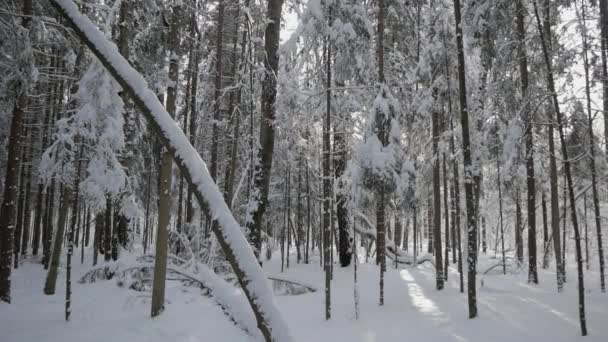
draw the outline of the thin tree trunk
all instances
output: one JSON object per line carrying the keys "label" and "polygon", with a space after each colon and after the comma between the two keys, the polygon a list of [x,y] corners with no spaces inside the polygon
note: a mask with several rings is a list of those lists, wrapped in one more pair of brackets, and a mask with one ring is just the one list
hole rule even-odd
{"label": "thin tree trunk", "polygon": [[520,188],[518,185],[514,185],[516,186],[515,193],[515,202],[516,208],[515,213],[516,217],[515,222],[516,220],[515,229],[516,255],[517,261],[520,266],[524,261],[523,234],[522,220],[523,222],[522,215],[520,190]]}
{"label": "thin tree trunk", "polygon": [[550,260],[549,255],[550,243],[549,237],[547,217],[547,208],[545,194],[544,189],[542,192],[542,207],[543,229],[543,242],[544,250],[543,265],[543,269],[548,269]]}
{"label": "thin tree trunk", "polygon": [[432,145],[433,149],[433,235],[433,247],[435,255],[435,266],[436,290],[442,290],[444,286],[443,263],[441,235],[441,211],[440,174],[439,139],[439,114],[436,108],[432,114],[432,135],[433,141]]}
{"label": "thin tree trunk", "polygon": [[471,147],[469,129],[469,116],[467,104],[466,78],[462,28],[461,23],[461,13],[460,0],[454,0],[457,48],[458,56],[459,94],[461,114],[462,144],[465,178],[464,186],[465,190],[465,199],[467,219],[468,249],[468,273],[467,277],[469,318],[475,318],[477,314],[476,281],[477,241],[477,219],[472,179],[471,171],[473,167],[471,155]]}
{"label": "thin tree trunk", "polygon": [[[599,200],[597,180],[597,174],[595,160],[595,138],[593,130],[593,121],[590,86],[590,66],[588,54],[588,41],[586,33],[586,29],[582,30],[583,50],[583,57],[585,73],[585,89],[586,97],[587,119],[589,142],[589,162],[592,184],[592,196],[594,208],[594,214],[597,238],[598,253],[600,276],[600,287],[602,292],[606,292],[605,277],[604,252],[603,247],[601,221]],[[581,24],[586,26],[585,4],[583,1],[581,6],[582,12]],[[585,244],[587,248],[587,222],[585,218]],[[587,266],[588,264],[588,252],[587,254]]]}
{"label": "thin tree trunk", "polygon": [[68,245],[66,263],[66,286],[65,309],[65,320],[69,322],[71,311],[71,283],[72,259],[74,248],[74,241],[75,237],[74,232],[76,227],[79,214],[79,188],[81,172],[81,160],[83,155],[84,147],[82,144],[79,149],[77,160],[75,161],[76,165],[76,173],[73,186],[74,196],[73,200],[70,226],[68,230]]}
{"label": "thin tree trunk", "polygon": [[[578,282],[579,316],[582,337],[587,335],[585,311],[584,288],[584,281],[581,251],[580,236],[577,218],[575,197],[572,177],[571,172],[571,165],[568,156],[568,152],[565,138],[564,129],[562,125],[563,121],[562,115],[560,111],[558,99],[554,83],[552,66],[548,48],[546,43],[544,37],[537,6],[535,0],[534,3],[534,8],[537,24],[540,34],[544,60],[547,71],[547,87],[549,92],[552,96],[554,109],[556,116],[561,145],[562,155],[570,200],[570,208],[572,219],[572,224],[575,236],[575,242],[578,277]],[[549,37],[551,32],[546,32]]]}
{"label": "thin tree trunk", "polygon": [[443,186],[444,212],[445,228],[444,226],[445,234],[445,244],[444,265],[444,269],[443,273],[445,281],[449,280],[448,279],[449,256],[450,242],[450,222],[449,217],[450,213],[448,205],[448,189],[447,170],[445,153],[443,153],[443,163],[442,167],[443,181]]}
{"label": "thin tree trunk", "polygon": [[52,253],[50,259],[49,266],[44,288],[44,294],[49,295],[55,294],[61,252],[64,239],[68,211],[72,203],[72,189],[68,186],[64,186],[60,210],[59,211],[57,226],[57,231],[54,237]]}
{"label": "thin tree trunk", "polygon": [[608,38],[608,0],[599,0],[600,15],[599,24],[600,28],[601,54],[601,78],[603,94],[603,103],[604,139],[605,147],[604,151],[608,151],[608,65],[607,60]]}
{"label": "thin tree trunk", "polygon": [[[323,155],[322,159],[323,165],[323,212],[322,216],[323,226],[323,254],[325,277],[325,319],[328,320],[331,318],[331,269],[330,265],[331,231],[330,223],[331,217],[331,204],[330,197],[332,193],[331,188],[330,171],[331,167],[330,154],[331,101],[331,47],[329,37],[327,37],[325,44],[326,70],[326,112],[323,121]],[[331,6],[328,15],[328,22],[331,23]]]}

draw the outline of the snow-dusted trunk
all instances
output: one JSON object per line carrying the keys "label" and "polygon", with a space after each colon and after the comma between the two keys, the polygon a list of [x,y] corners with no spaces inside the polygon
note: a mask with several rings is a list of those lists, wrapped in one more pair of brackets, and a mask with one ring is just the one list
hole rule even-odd
{"label": "snow-dusted trunk", "polygon": [[471,148],[469,128],[469,116],[467,102],[466,79],[466,70],[464,54],[463,41],[460,0],[454,0],[454,5],[458,62],[459,95],[461,115],[462,143],[463,158],[465,174],[465,183],[464,181],[466,212],[467,218],[466,223],[468,238],[468,246],[467,253],[468,268],[467,277],[469,318],[475,318],[477,314],[476,281],[477,241],[477,219],[475,201],[475,196],[473,187],[471,171],[473,168],[471,154]]}
{"label": "snow-dusted trunk", "polygon": [[277,73],[278,75],[280,31],[281,13],[283,5],[283,0],[268,0],[267,15],[268,22],[265,32],[265,56],[264,60],[265,72],[262,88],[261,110],[262,114],[259,139],[259,147],[253,165],[253,185],[250,198],[250,210],[248,214],[247,229],[256,257],[260,254],[262,242],[261,237],[263,215],[267,207],[269,183],[273,157],[275,132],[274,123],[276,117]]}
{"label": "snow-dusted trunk", "polygon": [[[433,248],[435,256],[435,260],[436,290],[442,290],[444,286],[443,269],[442,240],[441,242],[441,196],[440,189],[441,185],[440,174],[439,136],[440,135],[439,120],[440,120],[439,115],[438,108],[434,108],[432,115],[432,130],[433,168],[432,174],[433,197],[432,196],[433,204]],[[436,95],[433,99],[437,100]]]}
{"label": "snow-dusted trunk", "polygon": [[599,24],[600,24],[601,57],[601,78],[603,93],[603,111],[604,131],[605,151],[608,152],[608,64],[607,60],[608,50],[608,0],[599,0],[600,14]]}
{"label": "snow-dusted trunk", "polygon": [[3,200],[0,210],[0,300],[5,302],[10,303],[11,299],[11,270],[12,266],[11,259],[13,255],[14,233],[16,218],[16,206],[18,187],[20,156],[20,134],[25,113],[24,111],[26,95],[22,94],[15,101],[11,122],[9,140],[7,162],[7,170],[5,175]]}
{"label": "snow-dusted trunk", "polygon": [[[379,301],[380,306],[384,305],[384,274],[386,270],[386,228],[385,211],[386,201],[384,188],[377,189],[376,202],[377,237],[376,241],[377,261],[380,267],[380,275],[379,286],[380,290]],[[377,43],[376,49],[378,68],[378,82],[381,87],[382,96],[384,99],[386,90],[384,87],[385,80],[384,69],[384,37],[386,6],[384,0],[378,0]],[[388,144],[388,137],[389,131],[385,122],[390,122],[390,118],[388,118],[388,113],[378,113],[379,109],[376,109],[376,127],[378,139],[384,147]]]}
{"label": "snow-dusted trunk", "polygon": [[[589,165],[591,174],[592,186],[592,196],[594,208],[594,219],[596,228],[599,264],[600,276],[600,286],[602,292],[606,292],[604,268],[604,256],[599,199],[597,183],[597,176],[595,158],[595,136],[593,130],[593,120],[591,96],[590,83],[590,66],[588,54],[588,40],[586,28],[581,31],[583,46],[583,57],[585,76],[585,90],[586,98],[587,120],[589,147]],[[586,26],[585,2],[581,3],[581,24]],[[585,219],[585,233],[587,236],[587,224]],[[585,237],[585,243],[587,247],[587,240]],[[586,204],[585,211],[586,213]],[[588,252],[587,259],[588,261]]]}
{"label": "snow-dusted trunk", "polygon": [[[120,156],[120,162],[129,177],[134,165],[137,148],[135,141],[136,131],[134,114],[132,109],[129,105],[127,94],[123,92],[120,94],[125,106],[123,114],[124,120],[124,124],[123,128],[125,141],[125,149]],[[120,54],[124,56],[128,61],[129,57],[129,35],[133,30],[130,23],[132,19],[131,16],[131,1],[122,1],[120,5],[118,27],[119,31],[117,44]],[[118,217],[117,233],[118,237],[118,241],[123,248],[127,247],[128,240],[127,231],[130,219],[119,210]],[[126,192],[121,194],[122,198],[130,195]]]}
{"label": "snow-dusted trunk", "polygon": [[[165,147],[161,159],[160,180],[157,235],[152,297],[151,312],[152,317],[158,316],[164,310],[165,286],[165,282],[167,262],[168,233],[171,215],[172,199],[171,193],[172,185],[172,166],[173,168],[172,153]],[[179,67],[179,58],[178,54],[181,13],[181,6],[173,6],[168,38],[169,52],[169,75],[170,83],[167,89],[167,98],[166,105],[167,111],[172,118],[175,116],[176,110],[178,77]]]}
{"label": "snow-dusted trunk", "polygon": [[442,158],[443,191],[444,219],[445,248],[444,253],[443,268],[443,273],[445,281],[449,280],[448,279],[449,255],[450,241],[450,224],[449,215],[450,213],[448,205],[448,187],[447,172],[446,157],[444,152]]}
{"label": "snow-dusted trunk", "polygon": [[70,225],[68,231],[66,267],[66,286],[65,309],[65,320],[69,322],[71,311],[71,296],[72,292],[71,285],[72,259],[74,249],[75,231],[79,210],[79,188],[81,173],[81,163],[83,155],[84,147],[82,144],[79,149],[77,160],[73,161],[76,163],[76,173],[73,186],[74,195],[71,212]]}
{"label": "snow-dusted trunk", "polygon": [[462,257],[462,249],[460,215],[460,187],[459,170],[458,159],[456,158],[455,143],[455,133],[453,122],[454,121],[450,120],[450,128],[452,132],[450,139],[450,148],[452,156],[453,190],[454,188],[454,214],[453,223],[455,228],[456,242],[457,256],[457,265],[459,276],[460,292],[464,293],[464,281]]}
{"label": "snow-dusted trunk", "polygon": [[[326,110],[323,119],[323,124],[322,141],[323,145],[322,156],[322,173],[323,177],[322,184],[322,191],[323,195],[322,206],[322,218],[323,264],[325,275],[325,320],[331,319],[331,267],[330,263],[331,245],[331,213],[332,209],[330,197],[332,196],[331,172],[330,149],[331,106],[331,56],[332,52],[330,39],[327,36],[325,44],[326,74]],[[328,15],[328,22],[331,23],[331,6]]]}
{"label": "snow-dusted trunk", "polygon": [[[561,247],[560,222],[559,197],[558,186],[557,164],[555,156],[554,129],[554,124],[547,125],[548,147],[549,145],[550,193],[551,221],[551,227],[556,264],[556,279],[558,292],[562,291],[565,280],[565,267],[563,255]],[[551,39],[549,31],[551,25],[549,15],[549,6],[545,0],[545,17],[543,30],[545,31],[543,39],[548,49],[550,49],[551,43]],[[547,108],[548,111],[552,117],[552,108]],[[533,2],[536,6],[536,0]]]}
{"label": "snow-dusted trunk", "polygon": [[[344,191],[338,191],[336,195],[336,212],[338,227],[338,241],[339,259],[341,267],[346,267],[350,265],[352,257],[350,230],[348,226],[348,216],[347,199],[343,192]],[[334,164],[335,178],[339,183],[339,189],[341,190],[342,186],[341,176],[342,177],[346,169],[347,159],[346,148],[346,134],[344,131],[345,127],[341,124],[334,124]]]}
{"label": "snow-dusted trunk", "polygon": [[[11,120],[7,151],[7,164],[4,182],[4,191],[0,208],[0,301],[10,303],[11,299],[11,259],[13,255],[14,235],[16,220],[16,203],[17,199],[19,175],[21,142],[20,136],[25,115],[25,108],[27,104],[27,96],[26,89],[27,85],[19,84],[16,89],[23,88],[17,92],[13,107],[13,111]],[[24,19],[22,23],[23,27],[27,29],[31,20],[29,16],[33,15],[32,0],[25,0],[23,3],[23,9]]]}
{"label": "snow-dusted trunk", "polygon": [[[201,58],[200,47],[202,38],[197,35],[196,17],[193,13],[190,31],[191,38],[197,40],[191,44],[190,59],[192,60],[191,65],[192,67],[189,72],[191,78],[190,91],[189,126],[189,136],[188,136],[190,144],[194,146],[195,142],[197,127],[197,104],[199,63]],[[186,222],[190,225],[192,222],[194,217],[193,194],[193,189],[191,185],[188,185],[186,200]],[[195,9],[198,5],[198,1],[195,0]]]}
{"label": "snow-dusted trunk", "polygon": [[543,224],[543,266],[542,264],[543,269],[549,268],[550,258],[550,247],[551,243],[549,239],[549,234],[547,216],[547,209],[546,198],[544,190],[542,190],[541,197],[542,216]]}
{"label": "snow-dusted trunk", "polygon": [[[557,92],[555,87],[552,64],[547,44],[546,45],[537,5],[535,0],[533,4],[537,24],[540,35],[546,72],[547,82],[547,91],[551,94],[553,107],[556,117],[559,134],[563,162],[570,203],[570,210],[575,239],[578,280],[579,317],[581,332],[583,336],[587,335],[585,311],[584,286],[584,281],[581,249],[580,234],[578,225],[573,181],[571,171],[571,162],[568,157],[568,149],[566,144],[563,123],[564,121],[560,110]],[[550,32],[546,32],[547,36],[550,36]]]}
{"label": "snow-dusted trunk", "polygon": [[217,182],[218,170],[218,160],[219,134],[219,122],[221,118],[221,100],[222,84],[223,62],[223,42],[224,20],[224,8],[225,10],[224,0],[219,0],[217,7],[216,25],[215,58],[215,68],[213,110],[213,115],[210,158],[210,174],[213,180]]}
{"label": "snow-dusted trunk", "polygon": [[[218,226],[214,228],[216,238],[235,274],[251,307],[262,335],[266,341],[292,341],[285,322],[276,307],[271,289],[253,253],[225,202],[217,186],[212,180],[205,164],[195,150],[150,89],[141,75],[137,73],[106,39],[90,20],[80,14],[75,4],[69,0],[49,0],[66,20],[66,22],[92,51],[123,88],[129,93],[135,104],[148,120],[161,141],[171,154],[187,180],[193,186],[196,197],[202,208],[218,220]],[[276,43],[278,47],[278,21],[276,21],[277,37]],[[275,17],[280,19],[280,5]]]}
{"label": "snow-dusted trunk", "polygon": [[506,275],[506,261],[505,248],[504,237],[505,239],[504,233],[503,210],[502,182],[501,179],[501,165],[500,154],[497,149],[496,161],[497,171],[497,182],[499,205],[499,216],[501,247],[501,254],[503,275]]}
{"label": "snow-dusted trunk", "polygon": [[64,184],[61,204],[58,217],[57,225],[57,229],[53,239],[53,246],[44,288],[44,293],[47,295],[51,295],[55,294],[57,277],[58,275],[60,258],[64,239],[68,210],[72,204],[73,193],[71,187]]}
{"label": "snow-dusted trunk", "polygon": [[[308,162],[306,162],[306,194],[307,216],[307,221],[306,238],[304,256],[304,263],[307,264],[309,263],[309,254],[311,242],[310,240],[311,236],[311,192],[309,174],[309,169]],[[314,234],[312,244],[314,248]]]}
{"label": "snow-dusted trunk", "polygon": [[538,284],[537,263],[536,226],[535,183],[533,137],[532,123],[533,114],[527,104],[528,100],[528,70],[526,48],[525,44],[526,36],[524,17],[524,9],[522,0],[516,0],[517,24],[517,30],[519,43],[518,48],[518,55],[523,107],[521,111],[523,114],[523,121],[525,125],[526,170],[526,174],[527,194],[526,198],[527,208],[528,232],[528,282]]}
{"label": "snow-dusted trunk", "polygon": [[243,61],[245,54],[245,37],[246,39],[245,31],[243,31],[240,55],[238,50],[239,28],[239,16],[240,12],[239,7],[239,0],[235,0],[231,9],[232,18],[230,18],[234,23],[233,38],[231,55],[232,53],[230,74],[233,79],[233,86],[238,89],[230,91],[228,110],[228,114],[231,119],[232,133],[230,137],[230,147],[227,154],[227,164],[225,172],[224,187],[224,191],[226,202],[231,205],[234,194],[234,184],[238,161],[238,150],[240,126],[240,118],[241,114],[239,109],[241,100],[241,77],[244,65]]}

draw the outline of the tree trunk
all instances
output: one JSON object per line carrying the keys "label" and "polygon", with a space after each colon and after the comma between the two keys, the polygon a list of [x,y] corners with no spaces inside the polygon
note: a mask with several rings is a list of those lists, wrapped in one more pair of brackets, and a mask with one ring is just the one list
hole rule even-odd
{"label": "tree trunk", "polygon": [[444,263],[444,267],[443,274],[446,281],[448,280],[449,252],[450,246],[450,222],[449,218],[450,212],[448,206],[448,189],[447,170],[445,153],[443,153],[442,162],[443,185],[444,213],[445,227],[444,225],[445,235],[445,246]]}
{"label": "tree trunk", "polygon": [[74,232],[76,227],[79,211],[79,189],[81,170],[81,161],[84,149],[82,144],[79,149],[77,160],[73,161],[76,163],[76,173],[73,188],[75,193],[72,205],[72,209],[70,226],[68,232],[68,246],[66,262],[66,287],[65,310],[65,320],[69,322],[71,311],[71,292],[72,294],[71,285],[72,258],[74,247]]}
{"label": "tree trunk", "polygon": [[469,318],[475,318],[477,315],[476,280],[477,244],[477,219],[475,203],[475,196],[473,187],[471,171],[473,167],[471,155],[471,147],[469,129],[469,116],[467,104],[466,77],[466,70],[463,43],[463,36],[461,22],[461,15],[460,0],[454,0],[456,35],[458,58],[459,94],[461,114],[462,146],[465,175],[465,181],[464,183],[467,220],[468,248],[467,252],[468,258],[468,272],[467,277]]}
{"label": "tree trunk", "polygon": [[432,114],[432,131],[433,163],[433,247],[435,255],[436,290],[442,290],[444,286],[443,265],[441,234],[441,208],[440,175],[439,139],[439,114],[437,109],[435,109]]}
{"label": "tree trunk", "polygon": [[516,252],[516,256],[518,264],[523,264],[524,260],[523,235],[521,202],[520,189],[518,185],[516,185],[515,194],[515,203],[516,207],[515,214],[516,215],[515,220],[515,232]]}
{"label": "tree trunk", "polygon": [[599,0],[600,16],[599,24],[600,28],[601,54],[601,78],[603,94],[603,111],[604,131],[605,151],[608,151],[608,65],[607,61],[608,39],[608,0]]}
{"label": "tree trunk", "polygon": [[257,152],[258,163],[253,164],[254,173],[253,188],[251,192],[249,217],[253,218],[247,222],[246,227],[250,235],[250,239],[255,255],[259,256],[261,249],[261,240],[262,220],[267,206],[270,175],[273,157],[275,132],[274,123],[276,116],[277,75],[278,75],[280,31],[281,13],[283,5],[283,0],[268,0],[267,15],[268,22],[265,32],[265,56],[264,60],[265,72],[262,88],[262,96],[261,100],[262,116],[259,139],[259,148]]}
{"label": "tree trunk", "polygon": [[[581,31],[583,43],[583,57],[585,73],[585,85],[587,116],[587,121],[589,141],[589,162],[592,184],[592,196],[594,207],[594,214],[597,238],[598,253],[600,276],[600,287],[602,292],[606,292],[605,279],[604,251],[603,247],[601,221],[596,169],[595,158],[595,141],[593,129],[593,121],[590,86],[590,65],[588,57],[588,41],[585,29]],[[582,1],[582,16],[581,24],[586,25],[585,16],[585,3]],[[585,232],[587,232],[587,224],[585,219]],[[587,247],[587,239],[585,243]],[[586,204],[585,209],[586,212]]]}
{"label": "tree trunk", "polygon": [[9,303],[11,302],[11,263],[15,225],[16,221],[16,206],[20,160],[19,153],[21,143],[19,137],[22,127],[22,123],[25,115],[24,110],[26,99],[26,94],[21,94],[15,102],[11,123],[8,148],[7,167],[4,183],[4,191],[2,205],[0,209],[0,300]]}
{"label": "tree trunk", "polygon": [[536,217],[535,194],[534,158],[533,141],[533,132],[532,128],[533,120],[533,116],[527,103],[528,99],[528,71],[526,49],[525,43],[526,39],[526,33],[525,29],[523,0],[516,0],[517,22],[517,28],[519,44],[518,47],[518,54],[520,74],[523,109],[522,110],[525,130],[526,163],[527,197],[528,243],[528,282],[538,284],[536,240]]}
{"label": "tree trunk", "polygon": [[[330,265],[331,233],[331,202],[330,197],[332,193],[331,184],[330,138],[331,116],[331,48],[329,36],[327,37],[325,44],[326,72],[326,112],[323,121],[323,131],[322,135],[323,145],[322,161],[323,165],[323,201],[322,205],[323,209],[322,219],[323,239],[323,254],[325,277],[325,320],[331,319],[331,269]],[[331,23],[331,6],[328,15],[328,22]]]}
{"label": "tree trunk", "polygon": [[542,212],[543,226],[543,249],[544,253],[543,262],[543,269],[548,269],[550,260],[549,255],[550,245],[551,243],[549,239],[548,223],[547,218],[547,209],[545,193],[543,189],[541,197]]}
{"label": "tree trunk", "polygon": [[[536,0],[534,2],[534,8],[537,24],[540,34],[544,60],[547,71],[547,89],[552,96],[553,104],[556,117],[560,140],[565,173],[570,201],[570,210],[572,218],[572,225],[574,230],[578,278],[578,282],[579,316],[582,337],[587,335],[585,311],[584,288],[584,281],[581,251],[580,236],[577,218],[575,197],[572,177],[571,172],[571,163],[568,157],[568,151],[565,139],[562,114],[561,114],[553,77],[553,73],[551,61],[547,44],[546,44],[536,2]],[[551,32],[546,32],[549,37]]]}
{"label": "tree trunk", "polygon": [[[336,195],[336,213],[338,226],[339,254],[339,258],[341,267],[346,267],[350,265],[352,257],[352,252],[348,222],[347,196],[345,196],[343,191],[339,191]],[[339,183],[338,187],[341,189],[343,187],[343,183],[341,179],[345,172],[347,160],[346,153],[346,133],[342,131],[337,132],[336,129],[344,130],[343,124],[336,124],[334,127],[334,160],[335,178]]]}
{"label": "tree trunk", "polygon": [[72,189],[68,186],[64,186],[61,205],[60,207],[57,225],[57,231],[54,237],[53,242],[52,255],[51,253],[49,266],[44,288],[44,293],[47,295],[51,295],[55,294],[59,266],[66,225],[68,211],[72,203]]}
{"label": "tree trunk", "polygon": [[[170,151],[164,150],[162,157],[160,175],[160,188],[158,214],[158,222],[152,295],[151,316],[155,317],[161,314],[164,309],[166,269],[167,265],[168,232],[171,216],[171,206],[172,198],[171,194],[172,184],[172,157]],[[179,46],[179,24],[181,16],[181,6],[177,5],[172,8],[173,13],[170,24],[170,30],[168,40],[170,61],[169,70],[169,77],[171,82],[167,90],[167,102],[166,100],[167,111],[173,119],[176,113],[177,91],[179,64],[178,50]],[[220,7],[224,6],[220,2]]]}

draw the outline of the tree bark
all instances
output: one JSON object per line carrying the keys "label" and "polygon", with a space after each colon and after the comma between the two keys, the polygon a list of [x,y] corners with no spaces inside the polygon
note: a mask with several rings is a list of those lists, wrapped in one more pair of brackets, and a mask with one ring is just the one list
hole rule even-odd
{"label": "tree bark", "polygon": [[[168,232],[171,216],[171,206],[172,198],[171,194],[172,184],[172,168],[173,164],[171,152],[165,149],[162,156],[160,174],[160,186],[156,248],[152,295],[151,316],[155,317],[161,314],[164,309],[166,269],[167,265]],[[168,39],[170,62],[169,69],[169,77],[171,82],[167,89],[167,99],[166,104],[168,112],[173,119],[176,113],[177,91],[179,67],[179,59],[178,55],[181,12],[181,6],[177,5],[172,8],[172,14]]]}
{"label": "tree bark", "polygon": [[463,158],[465,174],[465,180],[464,184],[467,221],[468,247],[467,253],[468,257],[468,270],[467,277],[469,318],[475,318],[477,315],[476,280],[477,244],[477,220],[475,200],[471,171],[473,167],[471,155],[471,147],[469,129],[469,116],[467,102],[466,79],[466,68],[464,55],[460,0],[454,0],[454,4],[458,61],[459,95],[461,115],[462,142]]}
{"label": "tree bark", "polygon": [[268,200],[268,194],[274,147],[274,138],[275,134],[274,121],[276,117],[276,109],[277,81],[279,58],[278,50],[280,39],[280,31],[281,13],[283,5],[283,0],[268,0],[267,15],[268,22],[265,32],[265,56],[264,60],[265,74],[262,87],[262,96],[261,101],[262,115],[259,139],[259,148],[257,152],[257,161],[253,165],[254,172],[253,187],[251,193],[249,218],[246,227],[250,236],[250,241],[253,247],[254,253],[258,258],[261,250],[261,243],[262,220],[266,209]]}
{"label": "tree bark", "polygon": [[[588,55],[588,39],[586,33],[586,29],[581,31],[583,43],[583,58],[585,74],[585,91],[586,97],[587,119],[589,146],[589,162],[592,184],[592,196],[594,208],[594,218],[596,228],[600,277],[600,287],[602,292],[606,292],[605,279],[605,274],[604,255],[601,222],[599,199],[597,181],[597,176],[595,160],[595,138],[593,130],[593,120],[591,100],[590,81],[590,65]],[[581,7],[582,13],[581,24],[586,26],[585,4],[583,1]],[[585,219],[585,228],[587,228],[587,224]],[[587,245],[587,238],[584,243]],[[586,204],[585,211],[586,213]],[[588,261],[588,253],[587,258]]]}
{"label": "tree bark", "polygon": [[[577,218],[575,197],[572,177],[571,172],[571,163],[568,157],[568,151],[565,139],[562,114],[560,111],[559,103],[554,82],[552,65],[547,44],[546,44],[536,2],[535,0],[533,4],[538,28],[540,33],[543,54],[547,75],[547,88],[552,97],[554,110],[556,115],[562,153],[562,157],[564,161],[564,169],[567,182],[568,192],[570,200],[570,209],[575,237],[575,242],[578,277],[578,281],[579,317],[582,337],[587,335],[585,311],[584,288],[584,281],[581,251],[580,236]],[[551,32],[546,32],[549,37]]]}

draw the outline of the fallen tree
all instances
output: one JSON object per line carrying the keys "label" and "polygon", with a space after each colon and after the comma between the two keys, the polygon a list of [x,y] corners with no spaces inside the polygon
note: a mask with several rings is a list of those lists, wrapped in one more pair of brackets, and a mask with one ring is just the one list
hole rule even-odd
{"label": "fallen tree", "polygon": [[49,0],[79,38],[92,52],[130,97],[137,108],[145,117],[156,135],[170,154],[186,180],[191,187],[200,206],[217,224],[212,225],[213,232],[236,276],[253,312],[259,330],[266,341],[292,341],[286,324],[275,304],[273,293],[251,248],[224,199],[221,191],[211,177],[205,163],[185,135],[160,102],[154,92],[150,90],[145,80],[118,51],[117,47],[111,43],[89,18],[81,14],[73,0]]}
{"label": "fallen tree", "polygon": [[[435,265],[432,259],[432,255],[427,253],[419,256],[414,260],[414,258],[397,246],[390,240],[386,240],[386,256],[394,262],[407,265],[422,264],[428,262],[435,266]],[[358,233],[367,237],[372,241],[376,239],[376,233],[373,229],[374,227],[366,215],[360,212],[356,212],[356,217],[360,219],[368,228],[363,228],[356,224],[354,230]]]}

